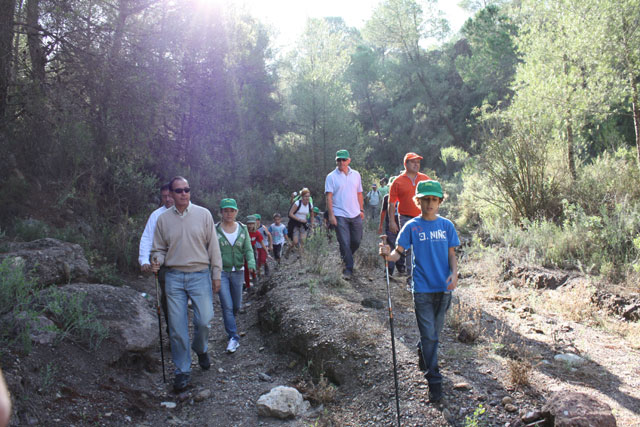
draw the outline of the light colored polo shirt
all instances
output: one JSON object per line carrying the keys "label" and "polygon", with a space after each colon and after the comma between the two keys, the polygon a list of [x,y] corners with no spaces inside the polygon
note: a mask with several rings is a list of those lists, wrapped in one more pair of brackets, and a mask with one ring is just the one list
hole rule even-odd
{"label": "light colored polo shirt", "polygon": [[359,173],[349,167],[347,174],[342,173],[336,166],[336,169],[327,175],[325,182],[325,193],[332,193],[333,197],[333,212],[335,216],[353,218],[360,215],[361,208],[358,199],[358,193],[362,193],[361,177]]}

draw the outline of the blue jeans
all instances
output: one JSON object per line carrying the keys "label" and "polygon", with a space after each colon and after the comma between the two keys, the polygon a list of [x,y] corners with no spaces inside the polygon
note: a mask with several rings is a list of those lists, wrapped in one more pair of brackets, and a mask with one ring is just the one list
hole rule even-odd
{"label": "blue jeans", "polygon": [[438,368],[438,359],[437,355],[438,349],[439,337],[444,325],[445,315],[451,304],[452,292],[437,292],[435,293],[413,293],[414,298],[415,312],[420,335],[420,341],[418,345],[421,350],[424,363],[427,369],[425,376],[429,384],[437,384],[442,382],[442,378]]}
{"label": "blue jeans", "polygon": [[242,288],[244,281],[244,270],[229,272],[222,271],[221,278],[221,286],[219,296],[222,312],[225,330],[229,338],[239,339],[235,318],[241,307],[242,301]]}
{"label": "blue jeans", "polygon": [[354,218],[349,218],[337,216],[337,225],[336,234],[339,245],[341,257],[345,265],[345,269],[349,271],[353,271],[354,263],[353,255],[357,250],[359,248],[363,233],[363,224],[362,219],[359,215]]}
{"label": "blue jeans", "polygon": [[[191,372],[191,348],[198,354],[207,352],[209,324],[213,317],[213,297],[211,277],[209,269],[188,273],[173,269],[169,269],[166,273],[166,281],[165,286],[168,304],[170,337],[172,358],[176,367],[175,374]],[[192,343],[189,347],[188,308],[188,298],[192,300],[194,333]]]}

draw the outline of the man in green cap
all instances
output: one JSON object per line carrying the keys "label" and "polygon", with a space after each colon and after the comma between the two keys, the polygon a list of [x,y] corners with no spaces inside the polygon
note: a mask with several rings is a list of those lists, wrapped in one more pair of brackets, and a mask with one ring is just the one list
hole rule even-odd
{"label": "man in green cap", "polygon": [[409,220],[399,233],[396,243],[396,248],[390,254],[390,246],[380,244],[380,254],[390,261],[398,261],[403,253],[411,247],[413,251],[413,273],[412,288],[415,310],[420,336],[418,346],[420,358],[420,367],[424,370],[429,386],[429,402],[438,402],[442,397],[442,376],[439,371],[437,354],[440,334],[443,328],[446,312],[451,304],[452,294],[458,283],[458,268],[455,247],[461,245],[453,222],[438,215],[439,207],[444,198],[440,182],[429,180],[417,183],[414,201],[420,208],[421,215]]}
{"label": "man in green cap", "polygon": [[341,257],[344,264],[343,277],[348,280],[353,274],[354,260],[353,256],[359,247],[362,237],[363,230],[364,208],[363,192],[360,174],[349,167],[351,159],[348,151],[343,149],[336,152],[336,169],[327,175],[325,182],[325,189],[329,222],[332,226],[336,226],[336,234],[339,244]]}

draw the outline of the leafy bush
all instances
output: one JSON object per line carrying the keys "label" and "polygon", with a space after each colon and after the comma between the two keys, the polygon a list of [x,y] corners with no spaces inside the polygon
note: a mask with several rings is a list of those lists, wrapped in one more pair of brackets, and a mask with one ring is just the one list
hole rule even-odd
{"label": "leafy bush", "polygon": [[35,219],[27,218],[29,219],[19,219],[15,221],[13,228],[13,234],[20,239],[27,242],[47,237],[50,232],[50,228],[42,221]]}
{"label": "leafy bush", "polygon": [[[13,264],[12,260],[7,258],[0,265],[0,317],[8,313],[12,313],[7,319],[34,318],[45,312],[57,326],[58,340],[68,338],[78,343],[86,345],[92,350],[96,350],[107,335],[107,330],[95,316],[95,310],[84,302],[84,294],[67,295],[57,288],[50,288],[44,291],[34,282],[25,276],[22,266]],[[15,337],[14,324],[2,324],[0,328],[0,338],[10,342],[21,341],[25,351],[29,351],[31,344],[28,330],[21,331]]]}
{"label": "leafy bush", "polygon": [[67,338],[80,344],[86,345],[92,350],[96,350],[108,335],[108,330],[100,321],[96,319],[95,308],[89,304],[85,303],[86,294],[81,293],[71,294],[63,292],[57,288],[53,288],[47,292],[47,301],[44,307],[44,310],[59,328],[58,340],[62,340]]}

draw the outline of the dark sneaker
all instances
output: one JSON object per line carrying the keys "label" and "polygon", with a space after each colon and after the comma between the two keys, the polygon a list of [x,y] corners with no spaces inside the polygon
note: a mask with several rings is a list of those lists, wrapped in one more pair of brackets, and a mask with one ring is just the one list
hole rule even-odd
{"label": "dark sneaker", "polygon": [[198,354],[198,359],[200,367],[204,370],[208,370],[211,366],[210,359],[207,351],[206,353]]}
{"label": "dark sneaker", "polygon": [[442,383],[438,383],[436,384],[429,384],[429,402],[432,403],[436,403],[442,400],[443,395],[442,392]]}
{"label": "dark sneaker", "polygon": [[352,278],[353,274],[354,273],[350,270],[346,269],[343,272],[343,279],[348,280],[350,280]]}
{"label": "dark sneaker", "polygon": [[174,380],[174,384],[173,386],[174,392],[178,393],[186,389],[189,383],[190,377],[191,376],[187,373],[179,373],[181,374],[177,374]]}
{"label": "dark sneaker", "polygon": [[396,264],[396,269],[398,274],[400,275],[404,275],[406,274],[406,270],[404,266],[397,266]]}

